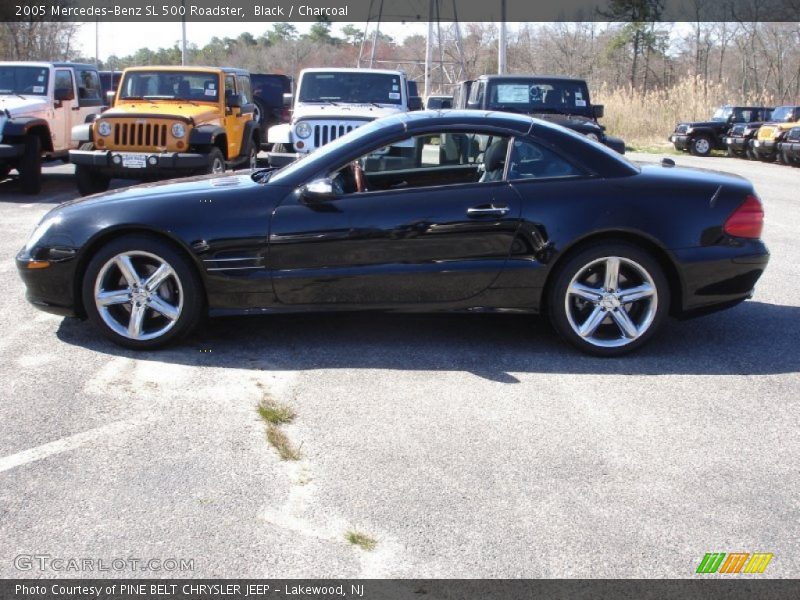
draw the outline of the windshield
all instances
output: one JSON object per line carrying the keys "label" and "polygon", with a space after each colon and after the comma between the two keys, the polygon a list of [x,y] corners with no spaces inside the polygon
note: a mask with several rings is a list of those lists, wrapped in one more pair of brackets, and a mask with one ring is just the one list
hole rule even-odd
{"label": "windshield", "polygon": [[508,110],[524,113],[533,113],[544,112],[572,114],[588,114],[589,96],[585,83],[572,81],[540,80],[533,82],[529,80],[504,80],[499,82],[493,82],[489,85],[487,108],[494,109]]}
{"label": "windshield", "polygon": [[335,102],[366,104],[385,104],[398,105],[402,104],[401,79],[399,75],[372,73],[344,72],[311,72],[303,75],[298,98],[300,102]]}
{"label": "windshield", "polygon": [[48,86],[48,69],[40,67],[18,66],[0,66],[0,94],[21,94],[46,95]]}
{"label": "windshield", "polygon": [[778,122],[789,121],[793,120],[794,112],[794,106],[782,106],[776,108],[772,113],[770,120]]}
{"label": "windshield", "polygon": [[200,102],[219,102],[219,76],[214,73],[183,71],[138,71],[125,74],[120,90],[119,99],[141,99],[188,100]]}
{"label": "windshield", "polygon": [[730,117],[733,113],[733,109],[730,107],[725,107],[725,106],[717,109],[712,116],[711,121],[718,122],[727,122]]}

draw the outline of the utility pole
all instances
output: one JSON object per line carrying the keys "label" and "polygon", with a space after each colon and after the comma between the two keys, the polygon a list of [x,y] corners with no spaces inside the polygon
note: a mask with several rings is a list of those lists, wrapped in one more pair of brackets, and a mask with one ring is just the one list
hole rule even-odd
{"label": "utility pole", "polygon": [[501,0],[501,21],[499,25],[498,59],[498,74],[506,74],[506,49],[507,45],[506,34],[506,0]]}
{"label": "utility pole", "polygon": [[429,12],[428,27],[426,43],[425,63],[424,72],[424,94],[426,98],[430,96],[432,92],[431,85],[431,77],[433,45],[433,35],[434,29],[433,16],[433,0],[428,0]]}
{"label": "utility pole", "polygon": [[184,66],[186,65],[186,29],[185,6],[185,0],[181,0],[181,4],[183,9],[182,24],[182,31],[181,54],[181,65]]}
{"label": "utility pole", "polygon": [[99,19],[96,20],[95,37],[95,55],[96,67],[100,70],[99,46]]}

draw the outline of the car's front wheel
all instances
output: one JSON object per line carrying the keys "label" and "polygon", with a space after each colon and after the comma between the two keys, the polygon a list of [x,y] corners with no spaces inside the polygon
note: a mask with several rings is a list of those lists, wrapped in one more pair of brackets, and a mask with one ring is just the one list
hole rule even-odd
{"label": "car's front wheel", "polygon": [[670,296],[668,283],[661,267],[652,256],[637,246],[621,242],[606,242],[587,247],[570,258],[559,270],[549,292],[548,303],[551,321],[559,334],[567,341],[584,352],[603,357],[618,356],[635,350],[647,342],[655,333],[668,313]]}
{"label": "car's front wheel", "polygon": [[100,249],[90,260],[83,280],[82,297],[85,310],[91,322],[115,343],[132,349],[145,350],[161,347],[187,334],[199,320],[204,305],[202,284],[193,265],[181,252],[166,241],[146,235],[127,235],[111,241]]}
{"label": "car's front wheel", "polygon": [[708,156],[711,152],[712,146],[711,140],[706,136],[699,136],[690,141],[690,146],[691,154],[702,157]]}

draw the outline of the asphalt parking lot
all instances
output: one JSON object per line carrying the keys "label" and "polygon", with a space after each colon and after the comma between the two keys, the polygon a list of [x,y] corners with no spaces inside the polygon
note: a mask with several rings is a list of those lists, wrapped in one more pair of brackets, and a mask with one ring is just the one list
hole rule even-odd
{"label": "asphalt parking lot", "polygon": [[[0,183],[0,381],[0,577],[92,576],[92,572],[19,569],[18,555],[47,555],[60,559],[193,559],[191,572],[126,570],[105,574],[137,577],[691,577],[706,552],[773,552],[765,577],[791,577],[800,572],[800,393],[800,295],[800,252],[796,242],[800,224],[800,169],[731,159],[678,156],[676,163],[738,173],[752,179],[764,202],[772,260],[752,300],[729,311],[686,322],[669,321],[659,338],[635,356],[607,361],[578,354],[559,342],[542,318],[512,316],[412,316],[386,315],[281,316],[211,321],[203,331],[174,349],[136,354],[111,345],[85,323],[48,315],[28,305],[12,259],[43,214],[53,205],[77,196],[68,166],[47,166],[41,196],[21,196],[13,179]],[[283,429],[302,456],[297,462],[282,461],[268,443],[255,409],[265,393],[293,407],[298,417]],[[374,551],[365,551],[344,539],[348,531],[358,531],[378,540]]]}

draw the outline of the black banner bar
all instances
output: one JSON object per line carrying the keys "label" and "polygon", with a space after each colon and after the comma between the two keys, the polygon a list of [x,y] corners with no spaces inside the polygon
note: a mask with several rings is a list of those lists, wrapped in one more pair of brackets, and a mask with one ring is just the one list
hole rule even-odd
{"label": "black banner bar", "polygon": [[740,577],[724,579],[712,576],[685,580],[444,580],[233,580],[154,580],[70,579],[0,580],[0,597],[4,600],[174,600],[326,600],[335,598],[341,600],[515,600],[519,599],[576,600],[649,600],[745,600],[794,600],[800,596],[800,580],[753,579]]}
{"label": "black banner bar", "polygon": [[[501,20],[502,0],[393,0],[384,2],[374,0],[3,0],[0,7],[0,21],[36,20],[47,21],[146,21],[241,22],[312,22],[322,20],[334,22],[360,22],[381,20],[387,22],[426,22],[432,20],[470,22],[497,22]],[[577,22],[581,21],[652,22],[658,21],[671,22],[793,22],[800,21],[800,3],[796,0],[639,0],[635,2],[621,2],[613,0],[561,0],[555,1],[505,0],[507,22]]]}

